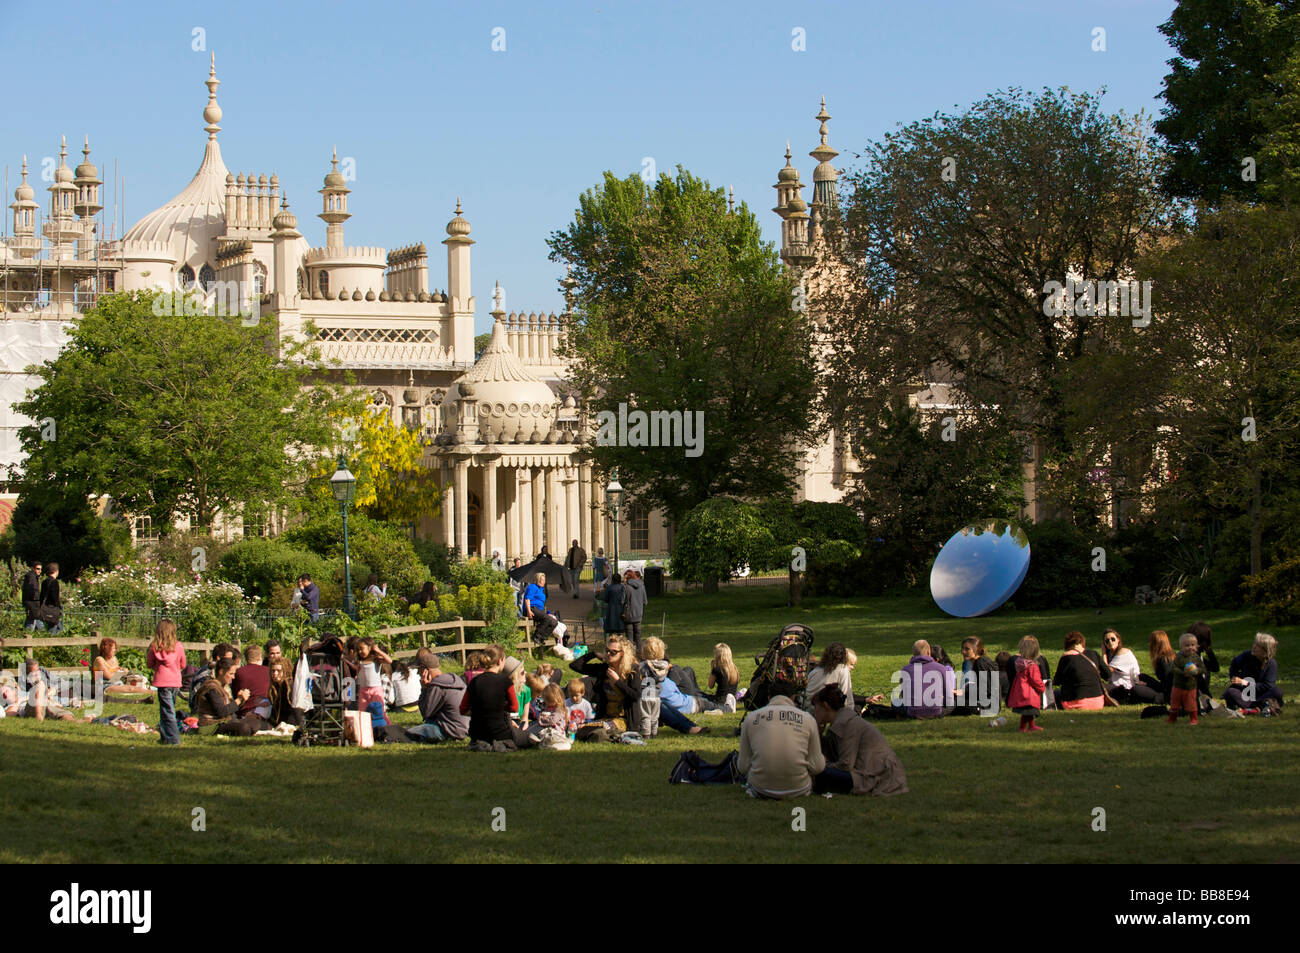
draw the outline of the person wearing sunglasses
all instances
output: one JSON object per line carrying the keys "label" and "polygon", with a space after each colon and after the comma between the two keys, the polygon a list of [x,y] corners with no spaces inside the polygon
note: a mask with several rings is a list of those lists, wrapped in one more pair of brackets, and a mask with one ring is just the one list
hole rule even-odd
{"label": "person wearing sunglasses", "polygon": [[1115,629],[1108,629],[1104,632],[1102,641],[1106,663],[1110,670],[1109,693],[1121,705],[1145,705],[1160,704],[1163,700],[1160,694],[1141,681],[1140,664],[1135,654],[1123,645],[1121,635]]}

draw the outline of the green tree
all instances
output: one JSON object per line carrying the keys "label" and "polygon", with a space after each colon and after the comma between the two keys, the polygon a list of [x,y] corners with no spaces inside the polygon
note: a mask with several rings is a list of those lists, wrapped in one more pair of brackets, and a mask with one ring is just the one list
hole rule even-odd
{"label": "green tree", "polygon": [[155,314],[153,292],[109,295],[73,323],[68,344],[57,358],[31,370],[42,382],[16,409],[36,422],[20,431],[26,456],[24,486],[51,487],[81,499],[110,493],[121,511],[150,515],[156,524],[168,525],[177,513],[193,513],[199,527],[209,527],[216,511],[237,509],[242,502],[284,499],[287,484],[303,475],[300,462],[309,459],[308,448],[328,442],[327,411],[335,397],[323,389],[305,387],[311,369],[292,358],[280,360],[275,320],[265,316],[257,326],[246,328],[238,317]]}
{"label": "green tree", "polygon": [[1147,267],[1160,288],[1161,318],[1153,327],[1152,347],[1166,353],[1169,371],[1165,386],[1172,398],[1165,415],[1151,415],[1148,439],[1164,444],[1174,479],[1168,493],[1203,498],[1228,512],[1250,514],[1250,572],[1260,573],[1263,559],[1263,527],[1269,500],[1292,500],[1298,483],[1294,463],[1300,455],[1300,316],[1294,304],[1300,296],[1300,208],[1243,207],[1231,204],[1200,221],[1195,234],[1154,254]]}
{"label": "green tree", "polygon": [[726,498],[715,498],[702,503],[691,510],[683,520],[675,538],[671,562],[672,575],[687,581],[703,583],[705,592],[716,592],[719,581],[727,579],[747,565],[754,569],[762,568],[769,558],[774,546],[772,534],[763,523],[757,506]]}
{"label": "green tree", "polygon": [[[843,239],[830,245],[830,262],[849,278],[812,304],[825,315],[832,361],[825,394],[828,416],[858,438],[854,450],[864,457],[861,441],[899,393],[919,390],[936,381],[945,382],[958,417],[1020,436],[1033,448],[1040,475],[1051,474],[1053,462],[1080,459],[1065,408],[1067,392],[1081,383],[1069,374],[1072,364],[1098,347],[1114,354],[1142,346],[1131,319],[1088,306],[1087,300],[1061,301],[1053,291],[1072,277],[1097,282],[1131,280],[1139,253],[1168,229],[1172,210],[1155,188],[1159,165],[1143,118],[1104,114],[1096,96],[1048,90],[1035,94],[1015,90],[991,95],[960,114],[939,114],[895,131],[865,150],[865,167],[850,175]],[[1064,506],[1077,495],[1077,471],[1075,486],[1052,486],[1049,499]],[[1141,292],[1130,306],[1135,313],[1144,306]]]}
{"label": "green tree", "polygon": [[635,175],[622,180],[607,172],[602,185],[581,195],[573,223],[550,237],[551,259],[572,264],[574,316],[566,350],[572,378],[594,413],[617,414],[622,403],[630,412],[681,412],[688,421],[703,413],[699,447],[627,445],[641,439],[629,425],[626,442],[607,430],[588,451],[600,469],[618,468],[620,480],[634,497],[678,519],[703,501],[722,494],[759,499],[788,492],[799,463],[798,441],[813,434],[816,385],[810,322],[792,307],[792,284],[747,206],[729,215],[724,192],[680,169],[675,178],[663,175],[651,186]]}
{"label": "green tree", "polygon": [[1297,117],[1295,55],[1300,45],[1300,5],[1294,0],[1181,0],[1160,29],[1178,53],[1170,62],[1162,96],[1166,104],[1154,128],[1166,141],[1170,161],[1161,183],[1169,196],[1218,203],[1228,196],[1255,199],[1257,183],[1243,178],[1243,161],[1255,158],[1259,187],[1292,178],[1297,167],[1293,150],[1270,136],[1272,131],[1290,129],[1292,143]]}

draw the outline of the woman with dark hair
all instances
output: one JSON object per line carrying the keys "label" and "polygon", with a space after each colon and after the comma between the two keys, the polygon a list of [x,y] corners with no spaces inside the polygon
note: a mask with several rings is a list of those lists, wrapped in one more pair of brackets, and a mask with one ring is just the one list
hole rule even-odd
{"label": "woman with dark hair", "polygon": [[623,611],[627,590],[619,576],[613,575],[603,590],[603,594],[605,605],[603,624],[605,634],[620,633],[625,632],[626,624],[623,620]]}
{"label": "woman with dark hair", "polygon": [[968,637],[961,642],[962,668],[959,683],[955,691],[957,703],[953,713],[959,715],[971,715],[985,713],[991,715],[999,709],[999,698],[1004,698],[1006,693],[1003,689],[1004,674],[994,660],[988,656],[982,641],[979,637]]}
{"label": "woman with dark hair", "polygon": [[270,689],[271,715],[268,720],[273,728],[285,723],[301,728],[303,720],[303,712],[293,708],[290,700],[291,686],[288,676],[288,662],[281,657],[270,664]]}
{"label": "woman with dark hair", "polygon": [[1146,705],[1159,704],[1163,701],[1160,693],[1152,689],[1141,680],[1140,664],[1132,651],[1124,646],[1120,635],[1115,629],[1107,629],[1103,636],[1105,661],[1111,672],[1109,694],[1121,705]]}
{"label": "woman with dark hair", "polygon": [[825,729],[821,743],[827,767],[813,779],[813,793],[838,793],[862,795],[889,795],[908,792],[904,769],[896,754],[876,727],[857,715],[853,708],[846,706],[846,697],[837,685],[828,685],[813,696],[813,713],[819,726]]}
{"label": "woman with dark hair", "polygon": [[1109,668],[1102,669],[1092,658],[1085,654],[1086,643],[1083,634],[1077,630],[1066,634],[1064,642],[1064,652],[1059,661],[1053,682],[1059,689],[1055,692],[1057,707],[1068,710],[1090,710],[1104,708],[1105,700],[1104,682],[1109,680],[1110,674]]}
{"label": "woman with dark hair", "polygon": [[249,696],[247,688],[232,698],[230,687],[234,680],[239,665],[235,660],[227,658],[217,662],[214,674],[201,685],[196,692],[193,705],[193,713],[201,727],[224,723],[237,718],[240,706]]}
{"label": "woman with dark hair", "polygon": [[812,697],[824,687],[835,684],[840,689],[846,699],[853,699],[851,672],[848,663],[848,651],[840,641],[828,644],[819,661],[808,673],[806,692],[806,710],[812,712]]}

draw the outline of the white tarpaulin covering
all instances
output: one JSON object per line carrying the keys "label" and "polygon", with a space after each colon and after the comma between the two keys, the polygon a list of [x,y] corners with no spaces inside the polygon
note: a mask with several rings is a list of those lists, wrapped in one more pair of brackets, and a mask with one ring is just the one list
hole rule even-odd
{"label": "white tarpaulin covering", "polygon": [[16,429],[29,425],[31,421],[13,410],[12,403],[26,399],[28,390],[39,385],[41,379],[24,371],[30,365],[38,365],[55,358],[67,341],[70,322],[59,320],[36,320],[10,316],[0,316],[0,472],[7,472],[10,466],[21,463],[24,458]]}

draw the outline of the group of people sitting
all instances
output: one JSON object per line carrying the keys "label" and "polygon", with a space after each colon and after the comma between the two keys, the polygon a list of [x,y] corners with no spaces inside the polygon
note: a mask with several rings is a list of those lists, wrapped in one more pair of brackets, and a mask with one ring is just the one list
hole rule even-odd
{"label": "group of people sitting", "polygon": [[[1066,710],[1084,710],[1123,705],[1142,705],[1155,710],[1167,706],[1172,721],[1184,710],[1196,724],[1196,715],[1218,706],[1211,691],[1210,676],[1222,669],[1213,649],[1211,626],[1197,621],[1179,638],[1179,651],[1175,651],[1166,630],[1153,630],[1147,643],[1152,674],[1143,673],[1138,658],[1114,628],[1104,630],[1101,653],[1089,648],[1083,632],[1068,632],[1053,674],[1034,636],[1023,638],[1015,655],[1005,651],[990,659],[978,636],[962,640],[960,675],[942,648],[921,639],[915,643],[912,655],[896,676],[897,685],[889,704],[882,694],[865,700],[864,713],[871,718],[934,718],[949,715],[995,714],[1001,706],[1022,712],[1022,730],[1038,730],[1026,709],[1053,707]],[[1284,700],[1277,684],[1276,639],[1268,633],[1258,633],[1250,650],[1237,654],[1229,664],[1229,683],[1221,698],[1228,709],[1268,715],[1279,711]]]}

